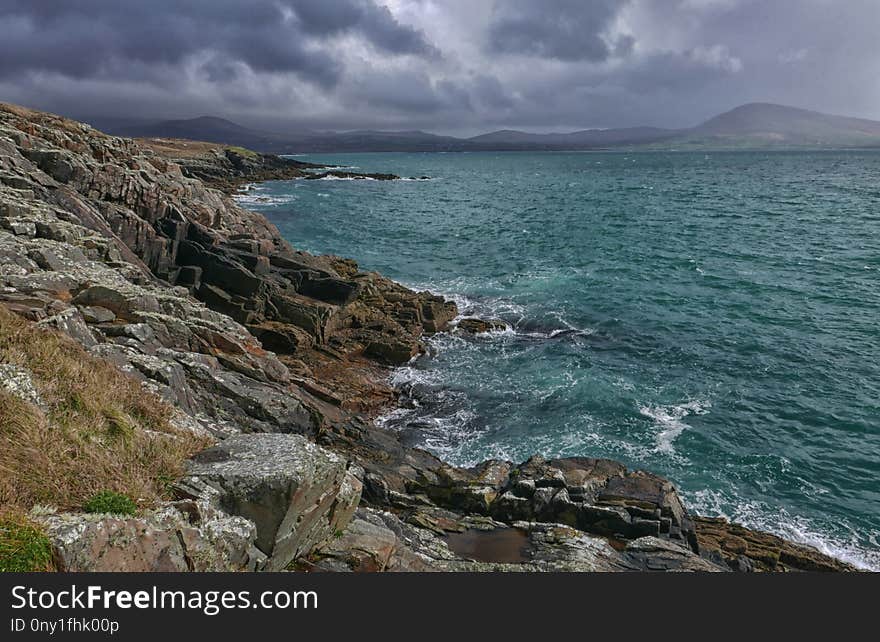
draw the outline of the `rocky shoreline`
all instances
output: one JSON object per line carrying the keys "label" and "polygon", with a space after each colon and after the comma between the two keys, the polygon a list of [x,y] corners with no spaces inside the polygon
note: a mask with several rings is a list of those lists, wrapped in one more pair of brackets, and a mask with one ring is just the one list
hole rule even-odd
{"label": "rocky shoreline", "polygon": [[[423,336],[445,331],[458,314],[454,304],[427,292],[414,292],[339,256],[314,256],[295,250],[264,217],[239,207],[229,195],[245,183],[312,176],[322,168],[237,149],[197,143],[135,141],[111,137],[77,122],[0,103],[0,305],[40,327],[66,334],[87,354],[109,360],[170,406],[176,426],[208,437],[216,444],[192,457],[184,476],[170,484],[166,501],[141,506],[136,516],[96,515],[50,507],[26,507],[51,541],[58,571],[166,571],[266,570],[349,571],[720,571],[855,570],[844,563],[769,535],[689,514],[669,480],[607,460],[586,458],[546,460],[536,456],[523,463],[489,461],[467,470],[450,466],[426,451],[402,445],[396,433],[374,425],[372,418],[395,401],[396,393],[387,382],[389,371],[424,351]],[[8,375],[0,371],[0,389],[35,404]],[[474,333],[492,329],[492,320],[464,323]]]}

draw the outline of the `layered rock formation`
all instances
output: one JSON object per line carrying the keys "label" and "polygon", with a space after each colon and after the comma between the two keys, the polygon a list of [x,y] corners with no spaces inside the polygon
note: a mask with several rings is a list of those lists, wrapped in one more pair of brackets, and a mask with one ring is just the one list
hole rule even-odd
{"label": "layered rock formation", "polygon": [[[416,293],[339,257],[318,257],[294,250],[262,216],[243,209],[198,177],[228,189],[241,179],[246,152],[224,150],[209,164],[189,160],[182,166],[154,148],[106,135],[79,123],[9,105],[0,105],[0,304],[35,323],[67,333],[95,355],[113,362],[177,408],[177,424],[214,437],[219,444],[195,457],[186,476],[175,485],[179,500],[130,518],[47,513],[36,516],[53,539],[62,570],[279,570],[290,568],[325,570],[767,570],[800,568],[797,555],[767,554],[768,541],[738,549],[724,545],[714,523],[693,521],[668,480],[609,461],[581,458],[546,461],[536,457],[520,465],[491,461],[469,470],[451,467],[429,453],[402,445],[395,433],[374,426],[370,418],[395,399],[386,382],[387,368],[405,363],[422,350],[422,335],[444,331],[457,314],[454,304],[426,292]],[[464,324],[473,333],[496,329],[492,322]],[[758,550],[760,565],[748,556]]]}

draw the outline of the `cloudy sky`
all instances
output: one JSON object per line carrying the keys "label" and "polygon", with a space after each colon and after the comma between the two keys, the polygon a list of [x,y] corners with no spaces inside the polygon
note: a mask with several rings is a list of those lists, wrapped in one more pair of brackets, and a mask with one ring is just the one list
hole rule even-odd
{"label": "cloudy sky", "polygon": [[880,120],[880,0],[238,0],[0,0],[0,99],[80,117],[188,118],[207,114],[227,117],[249,126],[276,129],[424,129],[441,133],[468,134],[501,128],[541,131],[643,125],[686,127],[744,102],[767,101]]}

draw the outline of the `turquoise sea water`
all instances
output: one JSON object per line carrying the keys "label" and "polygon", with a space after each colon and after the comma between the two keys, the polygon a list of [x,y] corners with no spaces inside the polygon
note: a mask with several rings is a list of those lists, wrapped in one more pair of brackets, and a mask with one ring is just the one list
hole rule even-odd
{"label": "turquoise sea water", "polygon": [[406,393],[406,407],[383,419],[408,439],[457,464],[472,464],[493,456],[519,461],[532,454],[604,456],[663,474],[675,481],[691,507],[702,514],[721,515],[810,544],[869,569],[880,567],[880,153],[641,153],[365,154],[304,157],[368,171],[433,177],[426,181],[301,181],[260,184],[241,199],[268,216],[294,245],[312,252],[346,255],[403,283],[454,297],[465,314],[500,317],[510,330],[475,339],[440,334],[431,341],[433,354],[397,371],[393,379]]}

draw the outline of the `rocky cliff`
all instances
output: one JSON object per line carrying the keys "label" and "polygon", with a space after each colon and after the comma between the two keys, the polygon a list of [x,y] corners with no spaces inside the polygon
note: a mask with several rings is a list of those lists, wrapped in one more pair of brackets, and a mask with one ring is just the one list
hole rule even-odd
{"label": "rocky cliff", "polygon": [[[844,570],[848,567],[816,552],[718,521],[694,520],[667,479],[602,459],[530,460],[520,464],[492,460],[472,469],[453,468],[424,451],[403,446],[395,433],[374,426],[370,418],[394,401],[386,370],[421,353],[423,335],[445,331],[457,314],[454,304],[426,292],[416,293],[341,258],[313,256],[293,249],[264,217],[246,210],[201,179],[223,188],[266,177],[243,152],[208,148],[174,161],[181,152],[108,136],[83,124],[10,105],[0,105],[0,304],[42,328],[67,334],[93,356],[113,363],[173,409],[175,427],[212,439],[216,444],[192,457],[182,478],[170,481],[166,500],[142,503],[137,515],[87,515],[44,507],[22,506],[49,536],[59,570],[608,570]],[[283,163],[282,171],[296,175],[303,169]]]}

